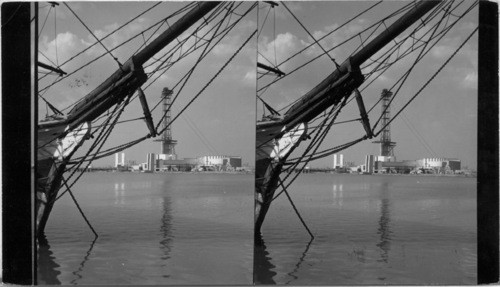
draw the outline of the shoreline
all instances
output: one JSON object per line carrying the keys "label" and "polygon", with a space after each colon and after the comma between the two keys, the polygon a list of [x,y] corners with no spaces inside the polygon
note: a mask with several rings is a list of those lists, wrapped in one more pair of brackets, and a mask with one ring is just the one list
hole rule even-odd
{"label": "shoreline", "polygon": [[409,177],[413,176],[434,177],[464,177],[477,178],[477,174],[408,174],[386,173],[347,173],[325,172],[307,172],[303,174],[321,174],[340,175],[361,176],[367,175],[374,176],[405,176]]}

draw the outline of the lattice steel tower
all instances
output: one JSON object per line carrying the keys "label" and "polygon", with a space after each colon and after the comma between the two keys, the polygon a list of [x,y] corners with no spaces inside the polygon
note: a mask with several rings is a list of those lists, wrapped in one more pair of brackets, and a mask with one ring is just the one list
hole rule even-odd
{"label": "lattice steel tower", "polygon": [[387,124],[390,120],[390,101],[393,93],[384,88],[381,95],[382,106],[382,110],[381,127],[385,127],[382,131],[379,141],[375,141],[372,143],[380,143],[380,156],[394,156],[394,147],[396,146],[396,142],[392,142],[391,139],[390,125]]}
{"label": "lattice steel tower", "polygon": [[162,154],[173,155],[175,156],[175,146],[177,143],[177,141],[172,139],[172,133],[170,124],[171,118],[171,97],[174,92],[168,89],[169,88],[164,88],[161,96],[163,100],[163,109],[164,117],[162,125],[164,130],[161,139],[155,140],[156,141],[162,142],[162,146],[161,151]]}

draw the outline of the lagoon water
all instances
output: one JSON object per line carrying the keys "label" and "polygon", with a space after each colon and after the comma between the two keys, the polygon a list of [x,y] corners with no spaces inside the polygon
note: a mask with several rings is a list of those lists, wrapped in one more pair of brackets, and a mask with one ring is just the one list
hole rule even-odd
{"label": "lagoon water", "polygon": [[369,175],[324,174],[303,174],[289,189],[289,194],[315,237],[313,242],[297,217],[285,195],[280,196],[272,205],[263,226],[262,243],[255,248],[254,281],[258,284],[322,285],[439,284],[476,284],[477,253],[476,240],[476,179],[461,177]]}
{"label": "lagoon water", "polygon": [[290,195],[316,238],[312,241],[283,194],[272,205],[263,226],[262,242],[254,249],[253,226],[253,174],[180,173],[164,174],[116,173],[95,172],[84,175],[72,190],[80,205],[100,236],[96,241],[68,194],[64,195],[55,206],[46,229],[47,245],[40,245],[38,255],[38,284],[95,284],[220,285],[285,284],[297,285],[476,284],[476,179],[463,177],[322,174],[303,174],[289,189]]}
{"label": "lagoon water", "polygon": [[253,174],[193,174],[187,173],[159,174],[97,172],[85,174],[72,190],[85,214],[99,235],[95,243],[93,234],[82,218],[69,195],[65,195],[56,203],[46,229],[47,245],[40,245],[38,255],[38,284],[112,284],[116,285],[133,284],[189,284],[219,284],[252,284],[253,248]]}

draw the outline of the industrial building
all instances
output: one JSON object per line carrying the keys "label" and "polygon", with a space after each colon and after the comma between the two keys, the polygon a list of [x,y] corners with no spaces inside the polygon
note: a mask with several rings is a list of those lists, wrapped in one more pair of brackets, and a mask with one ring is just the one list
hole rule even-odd
{"label": "industrial building", "polygon": [[236,169],[234,168],[242,167],[242,158],[237,156],[218,155],[216,156],[203,156],[199,158],[198,158],[201,163],[201,168],[209,167],[209,168],[213,167],[216,170],[222,171]]}
{"label": "industrial building", "polygon": [[155,172],[178,171],[191,171],[195,169],[199,164],[199,160],[191,158],[181,159],[163,159],[162,154],[157,154],[151,153],[147,155],[147,162],[142,164],[141,169],[147,172]]}
{"label": "industrial building", "polygon": [[154,172],[181,171],[232,171],[242,167],[242,158],[237,156],[218,155],[216,156],[204,156],[195,158],[175,159],[162,159],[157,155],[151,153],[147,155],[147,162],[142,164],[141,168],[143,171]]}
{"label": "industrial building", "polygon": [[395,161],[395,157],[393,161],[379,161],[380,158],[374,155],[367,155],[365,158],[365,163],[357,168],[357,170],[366,173],[396,173],[407,174],[412,173],[419,174],[423,173],[440,174],[451,174],[461,170],[461,162],[459,159],[445,158],[426,158],[415,160],[411,160]]}

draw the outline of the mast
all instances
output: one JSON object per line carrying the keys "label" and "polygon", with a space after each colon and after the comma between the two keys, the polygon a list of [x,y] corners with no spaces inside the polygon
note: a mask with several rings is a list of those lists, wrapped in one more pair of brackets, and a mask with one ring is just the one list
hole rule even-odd
{"label": "mast", "polygon": [[201,2],[197,4],[198,5],[187,13],[153,41],[128,60],[114,73],[100,85],[86,96],[69,112],[67,121],[70,125],[70,130],[84,122],[93,120],[107,110],[113,105],[119,102],[138,88],[147,81],[147,77],[142,69],[142,65],[154,55],[166,46],[195,23],[217,6],[221,2]]}

